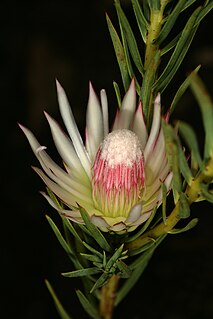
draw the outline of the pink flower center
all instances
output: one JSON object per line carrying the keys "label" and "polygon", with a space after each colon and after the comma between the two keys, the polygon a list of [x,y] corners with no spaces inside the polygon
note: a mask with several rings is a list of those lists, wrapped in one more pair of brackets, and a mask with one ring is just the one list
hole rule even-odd
{"label": "pink flower center", "polygon": [[93,175],[92,179],[93,187],[93,198],[95,206],[102,212],[104,216],[111,217],[127,217],[132,207],[140,201],[144,187],[144,167],[143,152],[137,135],[131,131],[126,129],[116,130],[107,135],[103,142],[100,146],[95,159],[93,167]]}

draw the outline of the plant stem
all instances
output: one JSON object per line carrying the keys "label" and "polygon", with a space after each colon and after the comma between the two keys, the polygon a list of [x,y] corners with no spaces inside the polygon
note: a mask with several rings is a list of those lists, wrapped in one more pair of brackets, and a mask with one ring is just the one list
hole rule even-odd
{"label": "plant stem", "polygon": [[145,58],[144,67],[145,73],[142,85],[141,92],[141,96],[143,103],[144,113],[146,120],[147,118],[148,127],[151,122],[153,107],[153,101],[154,97],[152,87],[157,78],[157,73],[160,62],[159,45],[155,41],[159,35],[163,24],[163,16],[165,5],[164,3],[160,6],[160,10],[151,10],[150,15],[150,24],[148,29],[146,45]]}
{"label": "plant stem", "polygon": [[112,319],[113,315],[115,299],[116,299],[116,293],[118,285],[119,280],[119,276],[115,275],[113,275],[106,284],[102,287],[101,291],[100,304],[100,314],[101,318],[106,319]]}
{"label": "plant stem", "polygon": [[[177,202],[177,203],[170,215],[166,218],[166,223],[162,222],[142,235],[134,241],[130,242],[131,243],[126,244],[126,248],[130,250],[138,249],[139,248],[143,246],[146,241],[145,239],[150,238],[156,239],[156,238],[167,233],[174,228],[176,224],[180,221],[179,210],[179,202]],[[190,205],[198,199],[201,194],[201,190],[200,187],[201,183],[208,183],[212,180],[213,174],[213,156],[208,162],[205,167],[203,171],[198,173],[197,175],[190,185],[187,186],[185,193],[188,199],[189,205]]]}

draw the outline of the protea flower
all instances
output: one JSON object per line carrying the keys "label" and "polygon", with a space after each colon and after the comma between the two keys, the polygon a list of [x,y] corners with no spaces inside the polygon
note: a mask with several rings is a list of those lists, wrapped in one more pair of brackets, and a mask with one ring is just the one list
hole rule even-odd
{"label": "protea flower", "polygon": [[86,122],[86,141],[84,146],[63,88],[57,83],[57,89],[60,112],[69,135],[69,137],[63,132],[55,120],[45,113],[50,126],[55,145],[63,160],[65,169],[63,169],[52,160],[45,151],[45,147],[40,145],[32,133],[27,129],[21,126],[43,170],[34,168],[50,190],[63,202],[63,209],[56,204],[47,194],[43,194],[50,204],[59,212],[74,222],[83,223],[79,207],[83,207],[90,217],[91,221],[103,231],[110,231],[120,233],[131,231],[148,219],[155,207],[160,205],[162,201],[161,183],[165,183],[168,192],[171,186],[172,174],[167,160],[164,137],[161,125],[161,118],[160,95],[155,99],[152,125],[149,135],[144,120],[141,101],[136,110],[136,97],[135,84],[133,79],[118,111],[111,131],[109,134],[107,94],[103,89],[100,94],[100,103],[90,83]]}

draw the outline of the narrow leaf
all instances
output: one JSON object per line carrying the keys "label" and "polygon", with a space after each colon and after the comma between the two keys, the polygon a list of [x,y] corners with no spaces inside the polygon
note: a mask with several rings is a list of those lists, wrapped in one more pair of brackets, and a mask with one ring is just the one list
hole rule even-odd
{"label": "narrow leaf", "polygon": [[114,81],[113,80],[113,84],[116,95],[117,100],[119,108],[120,108],[121,104],[121,97],[120,90],[118,84]]}
{"label": "narrow leaf", "polygon": [[122,260],[118,260],[116,266],[117,264],[117,266],[121,273],[118,275],[122,278],[129,278],[132,272],[132,271]]}
{"label": "narrow leaf", "polygon": [[163,221],[165,225],[167,224],[166,215],[166,209],[167,193],[167,189],[164,183],[161,184],[162,194],[162,213]]}
{"label": "narrow leaf", "polygon": [[192,151],[194,160],[198,163],[199,167],[201,168],[203,167],[203,163],[201,158],[198,144],[196,136],[194,131],[188,124],[183,122],[179,122],[178,127],[179,127],[179,131],[186,143],[190,150]]}
{"label": "narrow leaf", "polygon": [[142,246],[140,247],[141,248],[135,249],[129,252],[130,257],[131,256],[134,256],[142,253],[150,249],[155,243],[156,242],[155,239],[147,237],[144,238],[144,242],[143,246],[142,244],[142,240],[141,243]]}
{"label": "narrow leaf", "polygon": [[167,20],[162,29],[158,37],[154,42],[160,45],[166,38],[172,29],[176,21],[179,16],[182,9],[186,2],[186,0],[181,0],[183,1],[178,1],[177,4],[173,10],[169,15]]}
{"label": "narrow leaf", "polygon": [[99,229],[91,222],[89,217],[86,211],[82,208],[80,208],[80,212],[86,226],[89,231],[91,236],[92,236],[102,249],[103,249],[109,252],[111,251],[111,248],[107,241]]}
{"label": "narrow leaf", "polygon": [[195,21],[201,9],[201,7],[197,8],[189,19],[185,26],[180,38],[170,59],[166,67],[163,72],[154,85],[154,88],[162,93],[165,89],[174,76],[183,60],[189,48],[195,34],[198,26],[194,27]]}
{"label": "narrow leaf", "polygon": [[146,38],[148,26],[148,23],[144,15],[138,0],[132,0],[132,4],[134,12],[137,22],[142,38],[144,42],[145,44],[146,42]]}
{"label": "narrow leaf", "polygon": [[213,203],[213,193],[210,192],[208,188],[208,185],[204,184],[201,184],[200,187],[201,189],[201,193],[202,195],[208,202]]}
{"label": "narrow leaf", "polygon": [[108,275],[110,274],[104,272],[97,280],[91,290],[90,293],[92,293],[97,289],[101,288],[107,281],[109,279],[111,275]]}
{"label": "narrow leaf", "polygon": [[102,260],[96,255],[89,254],[83,253],[81,253],[81,257],[82,256],[89,261],[93,262],[94,263],[101,263],[102,265]]}
{"label": "narrow leaf", "polygon": [[101,319],[96,309],[93,305],[80,290],[77,290],[76,293],[79,300],[84,309],[88,314],[91,318],[96,319]]}
{"label": "narrow leaf", "polygon": [[68,218],[62,217],[62,219],[64,223],[64,224],[66,227],[70,232],[78,241],[82,243],[82,240],[78,233],[75,229],[70,221],[71,220],[66,219]]}
{"label": "narrow leaf", "polygon": [[144,74],[144,70],[142,62],[140,55],[135,38],[133,32],[127,19],[120,5],[120,2],[117,0],[115,0],[115,6],[116,8],[119,21],[122,26],[129,49],[133,60],[138,70],[142,75]]}
{"label": "narrow leaf", "polygon": [[203,19],[213,8],[213,3],[211,0],[208,5],[203,8],[203,9],[198,16],[196,21],[195,25],[198,25]]}
{"label": "narrow leaf", "polygon": [[172,230],[167,233],[171,234],[179,234],[187,231],[191,229],[196,226],[198,222],[198,218],[195,218],[191,220],[184,228],[180,229],[173,228]]}
{"label": "narrow leaf", "polygon": [[198,72],[201,66],[200,64],[195,70],[193,70],[181,85],[175,95],[172,102],[169,110],[169,114],[171,115],[175,109],[176,106],[187,89],[189,87],[190,83],[190,78],[192,75],[193,74]]}
{"label": "narrow leaf", "polygon": [[69,272],[63,273],[61,274],[65,277],[69,277],[71,278],[76,277],[80,277],[93,275],[99,273],[100,271],[100,270],[96,268],[98,267],[93,267],[89,268],[86,268],[82,269]]}
{"label": "narrow leaf", "polygon": [[125,91],[127,91],[130,83],[130,80],[128,72],[128,68],[126,62],[123,46],[122,45],[118,35],[111,21],[108,16],[107,14],[106,17],[106,18],[110,34],[114,48],[116,56],[120,70],[123,83]]}
{"label": "narrow leaf", "polygon": [[116,249],[114,253],[107,263],[106,266],[106,271],[110,271],[111,268],[115,263],[121,255],[123,250],[124,244],[123,244],[117,249]]}
{"label": "narrow leaf", "polygon": [[45,279],[45,283],[55,303],[55,305],[59,315],[60,315],[61,319],[72,319],[65,310],[62,305],[55,293],[52,287],[48,281],[46,280]]}
{"label": "narrow leaf", "polygon": [[162,56],[167,53],[172,49],[175,47],[181,36],[181,33],[183,32],[181,32],[172,40],[163,48],[162,48],[161,52],[161,56]]}
{"label": "narrow leaf", "polygon": [[102,261],[103,257],[103,254],[98,251],[94,248],[85,242],[83,240],[83,245],[91,252],[95,255],[97,255]]}
{"label": "narrow leaf", "polygon": [[65,251],[71,259],[73,262],[73,258],[74,260],[75,258],[74,252],[71,249],[69,245],[67,244],[58,228],[50,217],[46,215],[47,220],[56,236],[61,245]]}
{"label": "narrow leaf", "polygon": [[180,195],[179,200],[179,217],[184,219],[189,217],[190,215],[190,208],[188,200],[185,194],[181,192],[179,195]]}
{"label": "narrow leaf", "polygon": [[206,89],[206,88],[200,78],[195,74],[194,73],[191,77],[191,86],[193,93],[195,96],[199,104],[202,116],[205,133],[205,138],[204,155],[204,159],[207,160],[213,155],[213,137],[212,139],[213,133],[213,104],[209,95]]}

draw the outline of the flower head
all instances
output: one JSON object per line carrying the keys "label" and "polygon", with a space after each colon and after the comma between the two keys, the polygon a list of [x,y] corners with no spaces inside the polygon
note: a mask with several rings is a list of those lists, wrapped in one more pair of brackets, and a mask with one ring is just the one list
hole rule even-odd
{"label": "flower head", "polygon": [[84,208],[90,217],[91,221],[103,231],[112,231],[120,233],[133,230],[139,225],[149,218],[154,208],[162,203],[161,183],[165,183],[168,192],[171,186],[172,174],[167,159],[161,120],[160,95],[155,99],[152,125],[149,134],[144,120],[141,101],[136,110],[136,94],[134,81],[132,81],[129,89],[126,94],[118,111],[111,131],[109,134],[108,113],[108,105],[106,93],[102,90],[100,96],[100,103],[90,83],[90,89],[86,120],[86,136],[85,147],[80,135],[65,93],[57,81],[57,88],[60,111],[69,136],[65,135],[55,120],[45,113],[47,119],[49,123],[55,145],[63,160],[65,170],[55,163],[47,154],[44,147],[40,145],[32,133],[26,127],[21,126],[29,142],[43,169],[34,168],[48,187],[65,205],[64,209],[58,206],[47,194],[43,194],[50,204],[63,215],[77,223],[83,223],[79,208],[79,206]]}

